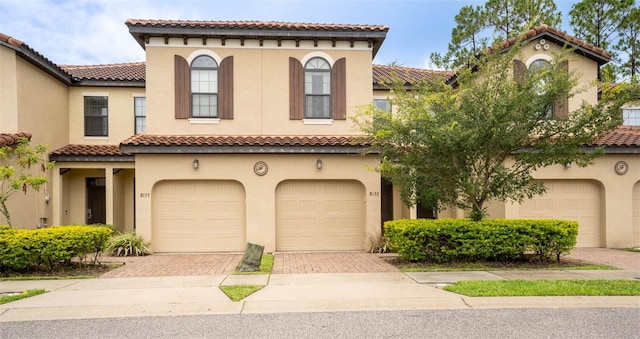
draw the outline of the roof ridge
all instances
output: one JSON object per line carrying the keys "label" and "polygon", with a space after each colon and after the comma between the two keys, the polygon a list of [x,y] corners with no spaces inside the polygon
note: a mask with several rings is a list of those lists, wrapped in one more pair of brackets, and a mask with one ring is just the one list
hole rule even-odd
{"label": "roof ridge", "polygon": [[346,24],[332,23],[310,22],[297,22],[287,21],[265,20],[183,20],[161,19],[139,19],[130,18],[125,21],[125,25],[150,24],[160,24],[164,23],[169,24],[177,24],[181,23],[196,24],[205,24],[209,25],[213,24],[226,25],[256,25],[254,24],[263,25],[290,26],[293,28],[304,26],[325,26],[341,28],[339,27],[374,27],[382,29],[388,29],[388,26],[375,24]]}
{"label": "roof ridge", "polygon": [[66,65],[58,64],[57,66],[61,68],[69,69],[76,68],[89,68],[106,67],[125,66],[129,66],[146,65],[146,61],[140,61],[136,62],[115,63],[107,64],[85,65]]}

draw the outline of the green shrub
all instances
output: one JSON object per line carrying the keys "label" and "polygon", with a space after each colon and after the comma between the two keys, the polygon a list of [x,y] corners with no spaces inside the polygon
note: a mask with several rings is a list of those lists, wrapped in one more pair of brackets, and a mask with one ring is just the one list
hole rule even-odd
{"label": "green shrub", "polygon": [[143,238],[135,233],[122,233],[112,237],[108,240],[107,249],[108,252],[116,256],[142,256],[146,255],[150,253],[147,242],[145,242]]}
{"label": "green shrub", "polygon": [[519,260],[532,256],[542,261],[547,261],[554,256],[559,260],[561,254],[566,253],[575,246],[578,229],[577,222],[561,220],[484,219],[478,222],[467,219],[416,219],[408,220],[404,219],[385,222],[385,234],[391,246],[396,249],[403,259],[413,261],[432,261],[437,262],[490,260],[499,261]]}
{"label": "green shrub", "polygon": [[72,259],[77,258],[84,261],[90,253],[95,263],[100,253],[105,246],[108,238],[112,232],[109,228],[84,226],[58,226],[33,230],[22,229],[4,228],[0,232],[0,270],[4,271],[8,270],[21,271],[34,267],[51,269],[63,265],[70,265]]}

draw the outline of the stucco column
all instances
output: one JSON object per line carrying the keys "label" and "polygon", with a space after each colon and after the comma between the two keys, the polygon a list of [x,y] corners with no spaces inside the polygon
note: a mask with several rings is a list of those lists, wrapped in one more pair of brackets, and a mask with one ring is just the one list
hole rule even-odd
{"label": "stucco column", "polygon": [[52,192],[51,196],[52,212],[52,219],[48,225],[53,226],[61,225],[62,221],[62,184],[63,178],[61,173],[60,175],[60,168],[56,166],[52,172]]}
{"label": "stucco column", "polygon": [[106,204],[105,208],[106,218],[106,224],[112,225],[114,221],[114,215],[113,217],[114,209],[113,205],[114,201],[114,185],[113,168],[109,168],[105,168],[105,196]]}

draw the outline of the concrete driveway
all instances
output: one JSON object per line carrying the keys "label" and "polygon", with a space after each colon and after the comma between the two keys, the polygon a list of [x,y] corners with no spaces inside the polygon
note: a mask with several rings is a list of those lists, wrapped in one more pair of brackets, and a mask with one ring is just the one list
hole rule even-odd
{"label": "concrete driveway", "polygon": [[[242,258],[243,253],[217,253],[213,254],[156,254],[144,257],[104,257],[102,262],[118,262],[125,264],[99,277],[103,278],[146,277],[179,276],[191,276],[214,275],[222,274],[227,275],[233,272]],[[399,272],[396,268],[374,254],[359,252],[325,252],[293,253],[275,253],[273,274],[339,273],[362,273]]]}

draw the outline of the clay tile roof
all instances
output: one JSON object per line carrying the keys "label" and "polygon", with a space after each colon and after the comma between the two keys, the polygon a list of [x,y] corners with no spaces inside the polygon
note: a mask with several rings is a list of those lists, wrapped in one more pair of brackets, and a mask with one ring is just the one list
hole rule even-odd
{"label": "clay tile roof", "polygon": [[528,40],[545,33],[565,41],[574,47],[581,48],[589,52],[602,59],[603,63],[611,59],[612,55],[601,48],[588,43],[550,26],[543,24],[527,31],[519,36],[508,39],[502,43],[501,47],[507,48],[520,40]]}
{"label": "clay tile roof", "polygon": [[32,135],[31,133],[24,131],[20,132],[14,133],[0,133],[0,147],[9,146],[16,144],[17,144],[20,139],[24,138],[31,139]]}
{"label": "clay tile roof", "polygon": [[[203,136],[181,135],[154,135],[138,134],[122,142],[120,146],[353,146],[355,141],[360,137],[354,136]],[[359,146],[366,145],[360,141]]]}
{"label": "clay tile roof", "polygon": [[422,80],[431,81],[446,81],[454,75],[454,72],[450,71],[443,71],[412,68],[395,66],[373,65],[373,83],[379,85],[389,85],[394,81],[396,77],[398,78],[406,84],[414,84]]}
{"label": "clay tile roof", "polygon": [[188,28],[225,29],[258,30],[282,30],[301,31],[305,30],[322,31],[370,31],[387,32],[389,27],[380,25],[363,25],[341,24],[302,23],[270,21],[203,21],[181,20],[156,20],[134,19],[129,19],[124,23],[130,27],[134,26],[143,27],[165,27]]}
{"label": "clay tile roof", "polygon": [[25,44],[23,42],[5,34],[1,33],[0,34],[0,41],[2,41],[17,47],[21,47]]}
{"label": "clay tile roof", "polygon": [[640,147],[640,126],[620,126],[615,129],[607,133],[602,137],[594,142],[594,144],[587,146],[595,146],[618,147]]}
{"label": "clay tile roof", "polygon": [[58,156],[105,156],[109,157],[120,156],[129,156],[130,154],[121,151],[118,145],[94,145],[72,144],[68,144],[68,145],[53,151],[49,155],[53,157]]}
{"label": "clay tile roof", "polygon": [[79,66],[73,65],[59,65],[60,68],[72,76],[73,78],[83,80],[113,80],[136,81],[144,81],[146,73],[146,66],[144,62],[139,62],[135,63],[112,64],[98,65]]}

